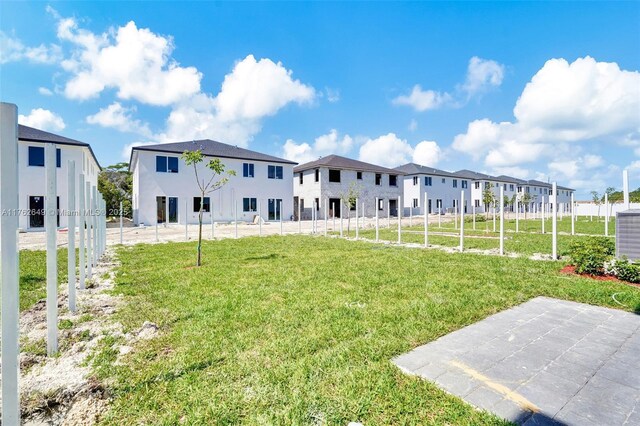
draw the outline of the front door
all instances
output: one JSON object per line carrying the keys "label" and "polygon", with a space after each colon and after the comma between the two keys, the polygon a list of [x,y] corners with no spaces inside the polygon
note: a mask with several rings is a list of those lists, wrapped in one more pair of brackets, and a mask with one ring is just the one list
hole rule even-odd
{"label": "front door", "polygon": [[162,196],[158,196],[157,199],[157,223],[165,223],[166,221],[166,197]]}
{"label": "front door", "polygon": [[340,216],[340,199],[338,198],[330,198],[329,201],[329,206],[331,217],[335,217],[339,218]]}
{"label": "front door", "polygon": [[29,196],[29,226],[32,228],[40,228],[44,227],[44,214],[45,210],[44,203],[44,196]]}
{"label": "front door", "polygon": [[390,199],[389,202],[389,212],[391,216],[397,216],[398,212],[398,207],[397,200],[395,199]]}
{"label": "front door", "polygon": [[281,211],[282,199],[269,199],[268,202],[268,220],[280,220],[281,215]]}
{"label": "front door", "polygon": [[171,223],[178,223],[178,198],[176,197],[169,197],[169,203],[168,222]]}

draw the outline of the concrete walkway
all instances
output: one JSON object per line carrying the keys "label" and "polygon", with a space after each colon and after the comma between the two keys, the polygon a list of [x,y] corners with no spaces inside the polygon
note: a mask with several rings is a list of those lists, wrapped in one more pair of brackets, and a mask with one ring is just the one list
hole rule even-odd
{"label": "concrete walkway", "polygon": [[538,297],[517,307],[501,312],[477,323],[459,330],[396,358],[392,361],[405,372],[423,377],[480,409],[488,410],[505,419],[524,425],[640,425],[640,315],[606,308],[542,297]]}

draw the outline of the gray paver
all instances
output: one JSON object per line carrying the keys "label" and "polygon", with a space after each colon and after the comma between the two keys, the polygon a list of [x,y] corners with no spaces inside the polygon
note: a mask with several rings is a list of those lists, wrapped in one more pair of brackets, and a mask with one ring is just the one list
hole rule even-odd
{"label": "gray paver", "polygon": [[477,408],[487,410],[518,424],[532,425],[567,425],[640,424],[640,316],[623,311],[542,297],[538,297],[516,307],[504,311],[420,347],[393,360],[403,370],[434,382],[448,392],[461,397]]}

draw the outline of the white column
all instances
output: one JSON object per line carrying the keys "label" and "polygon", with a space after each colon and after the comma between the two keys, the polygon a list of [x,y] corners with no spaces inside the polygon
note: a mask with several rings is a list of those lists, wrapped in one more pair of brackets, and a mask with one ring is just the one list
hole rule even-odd
{"label": "white column", "polygon": [[472,207],[473,221],[473,229],[475,232],[476,228],[476,218],[475,201]]}
{"label": "white column", "polygon": [[499,248],[500,255],[504,255],[504,207],[503,209],[504,203],[504,187],[500,185],[500,203],[501,207],[500,212],[500,250]]}
{"label": "white column", "polygon": [[[571,216],[571,234],[575,236],[575,208],[574,195],[575,194],[571,193],[571,212],[570,210]],[[605,200],[607,196],[605,193]]]}
{"label": "white column", "polygon": [[375,241],[378,242],[379,240],[379,199],[377,196],[375,199],[376,206],[375,204]]}
{"label": "white column", "polygon": [[[279,216],[280,228],[280,235],[283,235],[283,229],[282,210],[282,202],[281,200],[279,204],[280,208],[277,211]],[[276,200],[276,205],[278,205],[278,203]]]}
{"label": "white column", "polygon": [[[608,193],[605,192],[605,203],[604,201],[605,207],[605,236],[609,235],[608,229],[609,221],[609,208],[608,197]],[[572,201],[573,199],[573,193],[572,195]]]}
{"label": "white column", "polygon": [[327,236],[328,218],[328,198],[324,204],[324,234],[325,238]]}
{"label": "white column", "polygon": [[332,231],[335,231],[336,227],[336,206],[335,202],[333,202],[332,209],[332,220],[333,224],[332,225]]}
{"label": "white column", "polygon": [[553,182],[552,187],[553,194],[552,195],[552,253],[552,257],[554,260],[557,259],[557,209],[558,211],[557,204],[557,186],[556,182]]}
{"label": "white column", "polygon": [[159,242],[158,227],[158,221],[156,218],[155,229],[155,241],[158,242]]}
{"label": "white column", "polygon": [[340,201],[340,237],[343,237],[343,202],[341,198]]}
{"label": "white column", "polygon": [[496,232],[496,204],[494,200],[493,204],[492,209],[493,207],[493,232]]}
{"label": "white column", "polygon": [[124,244],[123,243],[123,205],[122,200],[119,204],[119,209],[120,229],[120,245]]}
{"label": "white column", "polygon": [[428,195],[426,191],[425,190],[424,199],[424,248],[428,247]]}
{"label": "white column", "polygon": [[625,168],[625,170],[623,170],[623,200],[625,207],[626,210],[630,209],[629,187],[629,183],[628,172]]}
{"label": "white column", "polygon": [[454,230],[457,230],[458,228],[458,211],[457,206],[455,206],[453,207],[454,213]]}
{"label": "white column", "polygon": [[459,248],[461,253],[463,251],[464,245],[464,205],[465,201],[464,196],[464,191],[461,191],[460,204],[460,246]]}
{"label": "white column", "polygon": [[261,199],[258,199],[258,206],[259,224],[259,235],[261,238],[262,234],[262,214],[261,203]]}
{"label": "white column", "polygon": [[389,229],[391,228],[391,224],[390,207],[390,198],[387,203],[387,224]]}
{"label": "white column", "polygon": [[67,213],[68,227],[68,295],[69,309],[72,313],[76,311],[76,291],[75,287],[76,283],[76,266],[75,243],[75,216],[76,212],[75,189],[75,161],[68,161],[68,191],[67,195],[68,199]]}
{"label": "white column", "polygon": [[98,258],[97,231],[98,221],[98,214],[97,209],[98,211],[97,196],[97,190],[96,186],[92,186],[92,240],[93,245],[92,249],[93,257],[93,262],[94,266],[97,266]]}
{"label": "white column", "polygon": [[20,421],[19,380],[19,265],[18,246],[19,208],[18,141],[17,106],[9,103],[0,103],[0,179],[2,186],[0,193],[0,212],[15,212],[15,214],[0,214],[0,252],[1,296],[1,354],[2,366],[1,370],[2,410],[1,424],[18,425]]}
{"label": "white column", "polygon": [[402,200],[401,196],[398,196],[398,202],[397,200],[398,209],[397,207],[398,225],[398,243],[401,243],[401,229],[402,209],[402,203],[401,205]]}
{"label": "white column", "polygon": [[546,205],[544,195],[542,198],[541,223],[541,233],[544,234],[545,234],[545,225],[546,215],[545,211],[546,209]]}
{"label": "white column", "polygon": [[85,289],[85,274],[86,268],[85,247],[85,221],[86,223],[85,214],[85,190],[84,192],[85,185],[84,174],[79,174],[78,185],[78,196],[79,218],[78,228],[79,232],[78,238],[79,244],[79,289],[81,290]]}
{"label": "white column", "polygon": [[91,185],[88,180],[85,184],[85,191],[86,197],[85,201],[86,207],[85,217],[86,221],[86,229],[87,255],[86,259],[87,267],[87,279],[91,279],[92,277],[93,258],[92,247],[92,237],[93,215],[91,198]]}
{"label": "white column", "polygon": [[355,238],[356,240],[359,239],[359,212],[358,206],[359,208],[359,200],[360,199],[356,198],[355,211],[355,221],[356,219],[355,228]]}
{"label": "white column", "polygon": [[409,223],[410,221],[410,227],[412,227],[412,220],[413,214],[412,216],[413,209],[413,205],[411,204],[409,208],[410,210],[409,219],[410,219]]}
{"label": "white column", "polygon": [[516,218],[516,233],[520,232],[519,231],[519,203],[520,203],[517,199],[516,201],[516,210],[515,214]]}
{"label": "white column", "polygon": [[301,234],[301,219],[302,221],[301,214],[301,200],[299,196],[298,198],[298,234]]}
{"label": "white column", "polygon": [[58,351],[57,330],[58,313],[57,310],[57,245],[56,241],[57,237],[57,212],[56,151],[56,146],[52,143],[45,143],[45,150],[46,196],[45,200],[46,206],[46,236],[47,244],[46,257],[47,279],[47,295],[46,299],[47,317],[47,352],[49,356],[53,356]]}

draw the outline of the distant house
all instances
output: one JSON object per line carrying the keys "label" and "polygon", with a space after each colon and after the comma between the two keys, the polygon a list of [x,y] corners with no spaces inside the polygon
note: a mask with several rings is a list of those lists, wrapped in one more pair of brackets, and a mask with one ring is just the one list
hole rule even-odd
{"label": "distant house", "polygon": [[457,174],[413,163],[409,163],[395,168],[399,172],[404,173],[403,183],[404,199],[403,204],[406,211],[412,210],[412,214],[424,214],[424,195],[426,191],[428,198],[427,211],[429,214],[453,212],[456,207],[460,212],[460,202],[461,192],[465,191],[465,203],[464,210],[470,213],[470,180]]}
{"label": "distant house", "polygon": [[[20,215],[19,222],[19,227],[23,230],[31,231],[44,230],[45,195],[46,191],[45,156],[45,144],[52,144],[56,145],[56,154],[58,209],[67,210],[68,200],[68,160],[75,160],[75,172],[74,181],[77,187],[79,174],[85,174],[85,182],[97,187],[98,175],[101,169],[98,161],[89,144],[65,137],[23,125],[18,125],[18,132],[19,147],[18,151],[19,171],[19,206],[20,210],[29,214]],[[67,227],[67,214],[58,214],[58,227]]]}
{"label": "distant house", "polygon": [[[182,152],[200,150],[208,159],[219,158],[228,170],[234,170],[235,174],[225,186],[204,198],[204,220],[231,221],[236,217],[240,221],[253,221],[258,214],[265,220],[290,220],[293,214],[293,167],[297,163],[269,155],[207,139],[194,141],[139,146],[132,149],[129,168],[133,175],[133,219],[135,224],[176,223],[197,223],[201,200],[192,165],[188,167],[181,158]],[[199,171],[202,177],[210,175],[201,164]]]}
{"label": "distant house", "polygon": [[[374,216],[376,208],[382,218],[388,213],[396,216],[398,207],[398,197],[403,195],[403,186],[402,182],[403,172],[336,155],[328,155],[317,160],[300,165],[294,168],[294,209],[296,216],[299,204],[303,219],[310,219],[312,209],[316,206],[318,218],[323,219],[326,205],[328,217],[340,217],[340,200],[352,187],[358,194],[359,201],[365,214],[370,217]],[[345,217],[348,213],[343,210]]]}

